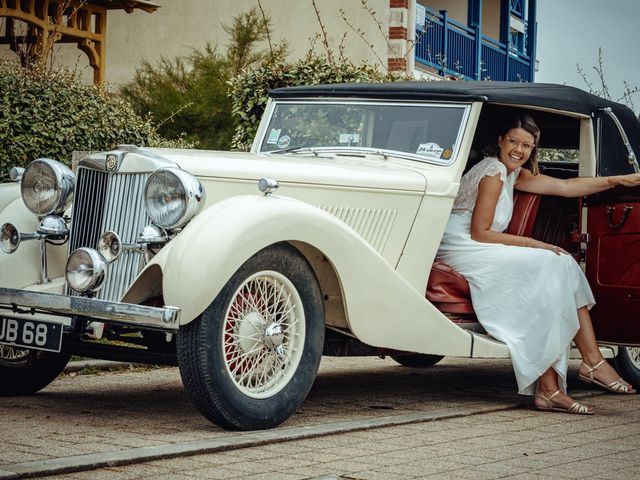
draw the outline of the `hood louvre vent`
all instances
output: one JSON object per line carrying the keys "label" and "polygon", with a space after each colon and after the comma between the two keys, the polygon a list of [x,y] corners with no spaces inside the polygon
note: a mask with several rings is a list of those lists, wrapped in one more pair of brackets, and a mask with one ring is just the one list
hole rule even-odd
{"label": "hood louvre vent", "polygon": [[318,207],[335,216],[344,222],[352,228],[370,244],[378,253],[382,254],[387,243],[391,231],[398,213],[396,210],[374,209],[343,207],[325,206],[321,205]]}

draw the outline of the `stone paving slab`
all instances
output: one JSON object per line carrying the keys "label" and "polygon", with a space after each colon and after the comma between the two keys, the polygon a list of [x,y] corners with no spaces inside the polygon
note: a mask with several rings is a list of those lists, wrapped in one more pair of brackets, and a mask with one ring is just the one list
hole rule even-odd
{"label": "stone paving slab", "polygon": [[[515,381],[508,361],[447,359],[434,368],[418,370],[397,366],[393,361],[371,358],[349,359],[324,358],[317,381],[308,399],[293,417],[279,428],[266,432],[263,439],[250,438],[256,433],[226,432],[211,424],[194,409],[183,389],[176,369],[168,368],[89,375],[63,376],[37,396],[0,399],[3,433],[0,445],[0,478],[17,478],[16,464],[51,465],[72,461],[73,457],[94,455],[117,463],[130,456],[125,462],[161,457],[164,448],[170,455],[195,453],[194,447],[199,445],[215,457],[217,476],[207,476],[211,467],[202,467],[202,462],[212,462],[207,455],[198,455],[200,470],[191,475],[196,478],[253,478],[260,473],[247,470],[247,463],[254,469],[256,461],[247,462],[247,455],[279,459],[280,473],[291,478],[310,478],[301,472],[306,468],[315,476],[352,473],[357,464],[367,463],[370,478],[384,475],[409,477],[416,472],[394,470],[394,465],[411,465],[415,455],[429,459],[436,455],[459,455],[462,450],[470,457],[468,462],[456,461],[456,466],[477,467],[487,458],[494,462],[507,462],[521,455],[514,446],[526,441],[533,448],[546,444],[567,446],[566,452],[572,462],[586,444],[579,439],[592,433],[599,442],[608,445],[617,438],[616,427],[635,440],[636,423],[614,422],[600,415],[589,418],[590,429],[586,430],[583,423],[553,421],[557,414],[543,414],[522,409],[427,423],[407,424],[418,419],[445,417],[473,411],[509,408],[523,400],[515,394]],[[300,438],[312,430],[329,432],[328,424],[340,427],[330,437],[284,442],[287,432],[298,431]],[[93,478],[88,473],[106,475],[113,470],[130,479],[130,466],[73,474],[72,478]],[[591,395],[596,392],[572,381],[570,387],[578,396]],[[392,417],[399,426],[361,431],[365,428],[383,425]],[[332,462],[340,464],[340,471],[317,472]],[[271,435],[280,442],[259,447]],[[167,475],[180,475],[162,463]],[[330,438],[336,451],[328,450],[326,440]],[[224,453],[219,450],[246,447]],[[481,420],[487,415],[491,416],[492,422]],[[155,455],[140,455],[141,449]],[[285,442],[287,457],[281,456]],[[569,374],[575,377],[576,363]],[[511,467],[505,463],[503,474]]]}
{"label": "stone paving slab", "polygon": [[[496,479],[505,478],[515,480],[552,479],[604,479],[637,478],[640,467],[640,396],[593,395],[588,399],[598,410],[597,416],[580,416],[520,409],[486,413],[474,416],[397,426],[237,450],[189,457],[177,460],[161,460],[142,465],[104,469],[65,476],[71,480],[94,478],[137,478],[143,480],[184,478],[236,479],[259,480],[263,479],[322,480]],[[433,436],[432,426],[440,432],[460,431],[467,426],[472,429],[471,437],[480,441],[463,448],[454,434],[448,437]],[[579,431],[583,434],[580,447],[564,444],[565,431]],[[385,452],[358,448],[369,441],[378,443],[386,448]],[[511,432],[509,449],[498,440],[504,432]],[[288,460],[302,457],[308,460],[297,466]],[[541,431],[548,442],[536,440]],[[549,426],[557,426],[557,431],[549,432]],[[369,433],[374,434],[372,439],[366,439]],[[600,439],[607,436],[606,444]],[[64,477],[49,477],[56,480]]]}
{"label": "stone paving slab", "polygon": [[[2,466],[7,471],[4,475],[0,470],[0,478],[23,478],[96,469],[102,467],[110,467],[177,457],[187,455],[204,454],[292,441],[391,426],[407,424],[412,424],[491,412],[514,407],[514,406],[469,409],[449,408],[434,411],[350,421],[337,422],[320,425],[230,435],[226,438],[173,443],[155,447],[148,447],[114,450],[101,453],[78,455],[64,455],[57,458],[13,464]],[[256,473],[253,468],[261,471],[262,467],[252,463],[244,465],[247,473]],[[353,448],[350,454],[357,455],[361,454],[362,450]],[[349,449],[342,447],[340,455],[349,455]],[[294,457],[292,466],[300,463]],[[300,453],[301,458],[307,457],[308,453]],[[384,464],[390,463],[391,459],[384,459]],[[340,457],[331,454],[336,461]],[[325,456],[324,461],[333,459]],[[397,459],[400,464],[404,460]]]}
{"label": "stone paving slab", "polygon": [[[175,367],[140,371],[108,372],[88,375],[62,376],[39,394],[29,397],[0,398],[0,411],[3,435],[0,444],[0,466],[59,457],[147,447],[156,447],[172,443],[225,438],[238,434],[225,431],[210,423],[195,410],[183,388],[178,371]],[[485,361],[448,360],[432,369],[418,370],[398,366],[391,359],[363,358],[323,358],[318,378],[308,398],[296,414],[279,428],[288,428],[431,411],[446,408],[459,408],[507,406],[519,401],[509,363],[502,361],[495,364]],[[470,384],[474,385],[474,395],[470,391]]]}

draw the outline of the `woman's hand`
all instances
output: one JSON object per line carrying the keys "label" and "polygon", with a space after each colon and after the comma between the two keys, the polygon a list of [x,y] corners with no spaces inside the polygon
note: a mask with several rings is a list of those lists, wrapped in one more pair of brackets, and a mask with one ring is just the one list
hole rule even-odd
{"label": "woman's hand", "polygon": [[608,182],[613,186],[617,186],[618,185],[626,187],[635,187],[640,186],[640,173],[632,173],[634,174],[620,175],[618,176],[606,177],[612,181]]}
{"label": "woman's hand", "polygon": [[561,247],[555,245],[549,244],[543,244],[546,246],[542,248],[544,248],[551,251],[557,255],[565,254],[567,255],[571,255],[566,250]]}
{"label": "woman's hand", "polygon": [[563,254],[570,255],[566,250],[561,247],[551,244],[547,243],[537,240],[529,238],[529,246],[532,248],[536,248],[543,249],[551,251],[556,254],[559,255]]}

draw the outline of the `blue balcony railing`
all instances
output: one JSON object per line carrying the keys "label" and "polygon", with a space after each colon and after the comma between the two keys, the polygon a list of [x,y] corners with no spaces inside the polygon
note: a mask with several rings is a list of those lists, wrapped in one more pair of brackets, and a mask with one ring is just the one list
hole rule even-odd
{"label": "blue balcony railing", "polygon": [[448,18],[446,11],[437,12],[426,7],[425,25],[417,25],[415,53],[416,63],[434,68],[441,76],[453,76],[466,79],[479,80],[532,81],[531,60],[529,56],[512,48],[506,44],[481,34],[480,27],[468,27]]}

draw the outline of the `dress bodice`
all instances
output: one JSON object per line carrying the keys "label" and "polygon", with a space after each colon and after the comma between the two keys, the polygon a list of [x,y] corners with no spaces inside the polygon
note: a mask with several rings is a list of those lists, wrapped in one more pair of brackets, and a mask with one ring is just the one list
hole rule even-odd
{"label": "dress bodice", "polygon": [[503,184],[501,192],[497,203],[491,230],[501,232],[505,230],[510,222],[513,210],[513,193],[514,185],[520,170],[520,167],[508,175],[506,166],[495,157],[487,157],[470,169],[462,178],[460,188],[453,206],[453,214],[471,214],[475,206],[478,194],[478,189],[480,181],[487,176],[494,176],[498,174]]}

